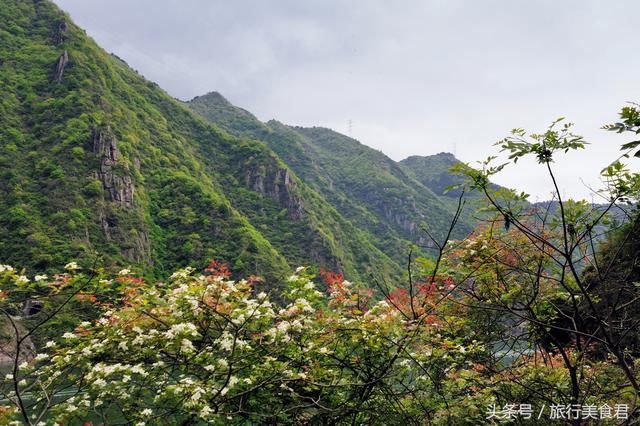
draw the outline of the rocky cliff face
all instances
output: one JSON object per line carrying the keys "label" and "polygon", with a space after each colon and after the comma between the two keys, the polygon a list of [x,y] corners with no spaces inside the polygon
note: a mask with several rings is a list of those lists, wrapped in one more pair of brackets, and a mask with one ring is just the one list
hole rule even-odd
{"label": "rocky cliff face", "polygon": [[57,31],[54,38],[54,43],[56,44],[60,44],[64,42],[67,38],[68,26],[67,22],[63,19],[58,25]]}
{"label": "rocky cliff face", "polygon": [[[137,214],[134,195],[135,191],[134,181],[127,168],[123,163],[117,144],[117,140],[110,126],[102,128],[94,128],[90,142],[91,148],[97,160],[97,169],[94,173],[94,177],[102,183],[104,198],[104,203],[97,209],[98,219],[104,235],[107,240],[120,242],[122,255],[125,259],[136,262],[152,262],[151,255],[151,242],[144,221],[135,219]],[[139,169],[139,161],[134,161],[135,167]]]}
{"label": "rocky cliff face", "polygon": [[279,168],[273,172],[266,171],[264,167],[250,168],[246,173],[245,178],[245,182],[246,186],[259,193],[264,194],[277,201],[280,206],[287,209],[291,218],[299,221],[305,214],[303,201],[296,192],[297,184],[287,168]]}
{"label": "rocky cliff face", "polygon": [[65,69],[69,61],[69,56],[67,51],[65,50],[60,56],[56,65],[56,69],[53,78],[56,83],[61,83],[64,75]]}
{"label": "rocky cliff face", "polygon": [[130,175],[126,174],[118,174],[115,170],[118,164],[119,153],[115,136],[108,126],[103,130],[94,129],[91,143],[93,152],[98,157],[100,162],[99,169],[96,173],[96,177],[103,183],[103,188],[109,199],[124,208],[132,208],[134,203],[134,190],[133,181]]}

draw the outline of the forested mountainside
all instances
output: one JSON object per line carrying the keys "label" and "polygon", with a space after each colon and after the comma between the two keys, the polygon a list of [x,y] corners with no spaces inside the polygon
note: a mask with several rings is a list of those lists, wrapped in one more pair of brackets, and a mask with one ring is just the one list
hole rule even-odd
{"label": "forested mountainside", "polygon": [[443,152],[429,156],[411,156],[399,162],[405,167],[410,170],[412,176],[421,183],[438,195],[446,195],[450,197],[457,197],[461,191],[457,189],[447,190],[449,187],[463,183],[463,177],[453,174],[449,172],[450,168],[459,163],[455,156],[450,153]]}
{"label": "forested mountainside", "polygon": [[370,243],[368,233],[346,219],[304,182],[264,143],[232,135],[208,123],[112,55],[106,53],[51,2],[2,0],[0,10],[0,139],[0,253],[4,261],[43,271],[58,267],[71,259],[108,265],[132,265],[151,276],[161,276],[178,265],[203,266],[211,258],[229,262],[234,272],[278,277],[294,265],[311,263],[328,269],[342,271],[353,280],[371,274],[384,278],[401,276],[402,267]]}
{"label": "forested mountainside", "polygon": [[[246,110],[234,106],[218,93],[214,92],[189,100],[188,105],[202,117],[236,135],[262,141],[275,151],[300,178],[303,182],[322,195],[336,210],[359,228],[368,232],[369,239],[379,249],[400,263],[406,262],[406,247],[412,243],[427,247],[431,243],[422,229],[425,225],[436,235],[441,236],[446,230],[454,214],[457,200],[443,195],[437,185],[430,187],[417,178],[414,170],[392,160],[379,151],[366,146],[355,140],[326,128],[306,128],[289,126],[273,120],[264,124]],[[422,166],[428,169],[434,168],[433,175],[442,181],[462,182],[449,173],[447,166],[442,168],[437,156],[423,158]],[[457,227],[455,236],[464,236],[471,228],[473,222],[469,212]],[[457,161],[451,155],[453,165]],[[434,194],[434,188],[440,192]]]}
{"label": "forested mountainside", "polygon": [[[105,52],[50,2],[23,2],[6,0],[2,9],[1,68],[0,160],[2,168],[0,202],[5,207],[0,214],[0,252],[5,260],[44,271],[72,259],[115,265],[135,265],[153,276],[160,276],[179,265],[201,266],[212,258],[228,261],[237,273],[279,276],[293,265],[307,264],[342,272],[355,281],[371,274],[383,279],[402,276],[409,246],[413,243],[426,246],[430,243],[420,228],[427,224],[436,235],[444,232],[454,211],[453,200],[435,194],[407,169],[383,154],[341,134],[323,128],[294,128],[277,122],[261,123],[251,114],[230,104],[215,92],[187,104],[208,122],[127,66],[122,60]],[[457,230],[460,237],[471,228],[468,219]]]}

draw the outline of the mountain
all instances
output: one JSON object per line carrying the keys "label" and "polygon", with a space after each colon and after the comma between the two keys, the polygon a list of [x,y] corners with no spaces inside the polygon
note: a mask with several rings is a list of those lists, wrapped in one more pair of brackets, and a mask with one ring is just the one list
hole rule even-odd
{"label": "mountain", "polygon": [[161,277],[180,265],[203,266],[212,258],[229,262],[233,272],[279,278],[301,263],[344,272],[349,279],[362,279],[370,274],[385,279],[401,277],[403,268],[368,241],[368,234],[340,215],[320,194],[309,187],[263,142],[236,136],[204,120],[114,56],[106,53],[50,1],[0,0],[0,246],[1,261],[40,271],[52,270],[74,259],[87,266],[96,261],[110,267],[134,266],[147,275]]}
{"label": "mountain", "polygon": [[[407,249],[413,243],[427,248],[432,244],[421,228],[425,226],[438,236],[443,236],[454,214],[456,200],[436,194],[433,190],[418,179],[413,169],[391,159],[382,153],[342,134],[320,127],[308,128],[288,126],[274,120],[264,123],[245,110],[234,106],[218,93],[213,92],[188,101],[188,106],[211,123],[215,124],[238,136],[261,141],[273,149],[300,178],[303,182],[319,193],[341,214],[352,222],[360,229],[368,231],[370,241],[379,249],[400,264],[406,263]],[[455,236],[464,236],[472,227],[471,217],[466,217],[456,230]],[[437,172],[444,179],[451,179],[447,168],[441,167]]]}
{"label": "mountain", "polygon": [[448,170],[459,162],[452,153],[441,152],[437,154],[429,156],[411,156],[405,159],[400,162],[411,174],[414,178],[438,195],[445,195],[449,197],[458,197],[461,190],[454,189],[447,191],[448,187],[463,183],[463,178],[448,172]]}
{"label": "mountain", "polygon": [[[443,237],[454,214],[456,199],[441,195],[437,182],[450,180],[445,161],[437,167],[393,161],[382,153],[331,129],[293,127],[274,121],[264,123],[215,92],[182,103],[133,70],[122,60],[105,52],[50,1],[0,0],[0,207],[0,260],[36,271],[51,271],[73,260],[87,267],[95,262],[111,269],[131,266],[147,276],[161,278],[177,267],[188,265],[200,268],[213,258],[228,263],[235,274],[256,274],[278,281],[297,265],[310,265],[344,273],[347,278],[358,281],[373,278],[390,281],[403,278],[410,246],[417,245],[416,253],[428,254],[431,243],[422,228],[427,226],[434,235]],[[470,217],[464,216],[454,236],[463,237],[474,225]],[[430,173],[433,179],[425,180],[423,174]]]}

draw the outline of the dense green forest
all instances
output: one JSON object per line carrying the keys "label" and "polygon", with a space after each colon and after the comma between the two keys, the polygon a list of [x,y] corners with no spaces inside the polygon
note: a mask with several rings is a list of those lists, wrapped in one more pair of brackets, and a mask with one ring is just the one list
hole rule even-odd
{"label": "dense green forest", "polygon": [[[587,142],[562,118],[537,134],[518,129],[496,144],[509,159],[501,163],[491,156],[476,169],[446,153],[395,161],[356,140],[326,128],[289,126],[276,121],[263,122],[214,91],[186,102],[176,100],[114,55],[106,53],[49,0],[0,0],[0,369],[0,424],[58,425],[352,424],[383,425],[572,424],[632,424],[640,420],[640,260],[640,176],[626,161],[639,155],[640,109],[635,103],[622,108],[619,121],[604,128],[620,134],[621,157],[602,166],[602,205],[562,198],[554,172],[563,154],[587,148]],[[556,198],[531,204],[527,194],[492,184],[496,176],[525,156],[537,162]]]}

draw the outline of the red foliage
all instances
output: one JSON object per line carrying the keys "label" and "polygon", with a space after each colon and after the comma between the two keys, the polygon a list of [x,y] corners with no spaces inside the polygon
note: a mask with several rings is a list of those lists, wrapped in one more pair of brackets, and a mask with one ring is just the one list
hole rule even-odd
{"label": "red foliage", "polygon": [[79,326],[75,328],[74,331],[77,335],[84,336],[90,335],[91,333],[90,331],[82,327]]}
{"label": "red foliage", "polygon": [[259,276],[254,275],[250,275],[246,280],[249,284],[254,285],[259,283],[263,283],[263,278]]}
{"label": "red foliage", "polygon": [[213,258],[205,269],[205,274],[209,275],[213,277],[221,277],[228,278],[232,275],[227,264],[214,259]]}
{"label": "red foliage", "polygon": [[97,302],[97,298],[95,295],[86,293],[80,293],[75,296],[78,301],[84,302],[95,303]]}
{"label": "red foliage", "polygon": [[345,280],[343,274],[334,272],[328,271],[323,268],[320,268],[320,274],[324,283],[331,287],[335,285],[340,284]]}
{"label": "red foliage", "polygon": [[136,299],[138,296],[138,290],[134,287],[126,287],[122,289],[123,298],[123,302],[126,306],[130,306],[132,305],[132,301]]}
{"label": "red foliage", "polygon": [[[450,291],[454,286],[453,279],[446,277],[437,277],[429,282],[417,282],[413,284],[413,291],[411,292],[406,288],[399,288],[395,289],[389,294],[388,299],[390,303],[406,315],[411,316],[414,312],[418,315],[426,314],[435,301],[439,288],[445,291]],[[438,319],[435,315],[428,314],[424,319],[426,324],[436,324]]]}
{"label": "red foliage", "polygon": [[67,274],[56,274],[54,277],[54,281],[49,284],[54,287],[62,288],[69,284],[71,282],[71,278],[72,277]]}
{"label": "red foliage", "polygon": [[115,279],[115,280],[121,283],[127,283],[135,285],[140,286],[145,282],[142,278],[135,277],[131,275],[127,275],[125,276],[121,276]]}

